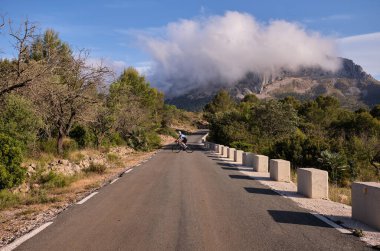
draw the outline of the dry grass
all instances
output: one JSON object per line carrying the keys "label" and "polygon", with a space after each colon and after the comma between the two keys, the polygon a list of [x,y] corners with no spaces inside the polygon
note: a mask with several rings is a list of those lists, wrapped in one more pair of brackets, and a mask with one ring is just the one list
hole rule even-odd
{"label": "dry grass", "polygon": [[351,206],[352,201],[351,198],[351,188],[349,187],[339,187],[334,184],[329,183],[329,199],[335,202],[346,204]]}

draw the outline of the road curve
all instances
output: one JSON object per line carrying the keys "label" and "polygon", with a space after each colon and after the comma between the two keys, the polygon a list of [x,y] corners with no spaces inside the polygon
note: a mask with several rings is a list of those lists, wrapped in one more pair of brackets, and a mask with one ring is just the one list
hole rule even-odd
{"label": "road curve", "polygon": [[[97,194],[81,205],[74,205],[57,217],[51,225],[21,245],[15,250],[178,250],[355,250],[366,250],[365,245],[354,236],[342,234],[297,206],[294,202],[278,195],[256,181],[250,179],[199,148],[192,153],[172,153],[170,149],[165,149],[148,161],[122,177],[114,183],[99,190]],[[189,136],[189,142],[198,142],[202,134]]]}

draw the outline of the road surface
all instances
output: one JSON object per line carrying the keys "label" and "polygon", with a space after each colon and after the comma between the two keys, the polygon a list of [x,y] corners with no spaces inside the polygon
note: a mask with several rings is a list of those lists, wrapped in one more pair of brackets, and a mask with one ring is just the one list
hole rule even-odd
{"label": "road surface", "polygon": [[[355,250],[366,250],[365,245],[354,236],[342,234],[299,207],[293,202],[276,194],[256,181],[244,176],[233,168],[225,164],[206,151],[199,149],[191,153],[172,153],[170,149],[164,149],[150,160],[126,174],[114,183],[101,188],[97,194],[81,205],[76,204],[57,217],[50,226],[18,247],[17,250],[174,250]],[[202,135],[189,136],[189,142],[199,141]]]}

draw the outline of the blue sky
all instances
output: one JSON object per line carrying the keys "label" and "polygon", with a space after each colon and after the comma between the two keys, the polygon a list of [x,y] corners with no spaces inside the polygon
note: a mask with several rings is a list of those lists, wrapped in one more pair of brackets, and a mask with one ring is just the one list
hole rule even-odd
{"label": "blue sky", "polygon": [[[6,0],[0,0],[0,13],[16,22],[20,21],[26,18],[37,23],[41,30],[52,28],[59,32],[61,39],[69,43],[74,49],[86,48],[91,50],[91,57],[95,60],[102,58],[115,68],[120,68],[130,65],[142,70],[150,66],[151,56],[142,49],[134,34],[143,32],[152,33],[158,32],[169,23],[177,22],[182,19],[196,19],[209,16],[224,15],[226,11],[236,11],[250,14],[259,22],[264,24],[274,20],[283,20],[303,26],[306,30],[318,32],[337,41],[340,55],[352,59],[375,77],[380,80],[380,0],[320,0],[316,1],[294,0],[267,0],[263,1],[253,0],[217,0],[210,1],[194,0],[190,1],[172,0],[155,1],[151,0],[136,0],[122,1],[118,0],[104,1],[96,0],[88,1]],[[4,51],[3,56],[11,56],[8,39],[3,33],[0,37],[0,47]]]}

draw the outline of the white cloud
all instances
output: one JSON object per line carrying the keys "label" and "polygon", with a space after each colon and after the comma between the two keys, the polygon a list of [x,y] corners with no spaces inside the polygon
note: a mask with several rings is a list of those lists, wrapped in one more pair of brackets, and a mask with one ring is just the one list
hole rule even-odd
{"label": "white cloud", "polygon": [[141,42],[153,59],[151,80],[170,95],[177,95],[210,83],[232,83],[243,77],[249,71],[264,74],[274,73],[283,68],[295,70],[302,66],[318,66],[331,71],[337,70],[340,65],[335,56],[335,41],[323,37],[317,33],[308,32],[300,25],[282,20],[276,20],[266,24],[259,23],[250,14],[235,12],[228,12],[223,16],[211,16],[206,18],[202,17],[194,20],[182,20],[169,24],[163,28],[164,33],[159,35],[140,35]]}
{"label": "white cloud", "polygon": [[372,33],[353,36],[342,38],[337,40],[339,50],[341,56],[351,59],[357,64],[361,65],[365,71],[373,76],[378,79],[380,79],[380,32]]}

